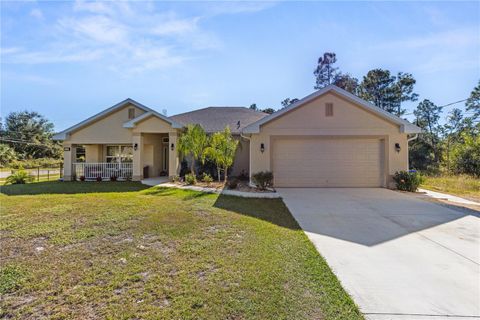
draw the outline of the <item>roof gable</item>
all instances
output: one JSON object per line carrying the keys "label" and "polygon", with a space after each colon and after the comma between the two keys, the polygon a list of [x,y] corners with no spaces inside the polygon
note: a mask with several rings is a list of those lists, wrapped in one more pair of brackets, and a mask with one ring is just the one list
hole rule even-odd
{"label": "roof gable", "polygon": [[68,135],[89,125],[99,120],[104,118],[113,113],[129,105],[132,105],[146,112],[137,118],[138,118],[147,113],[156,115],[160,117],[164,120],[173,125],[177,124],[170,119],[158,113],[152,109],[130,98],[128,98],[98,113],[91,117],[54,135],[53,138],[55,140],[63,140],[67,139]]}
{"label": "roof gable", "polygon": [[274,120],[297,108],[298,108],[314,100],[327,93],[332,92],[370,112],[388,121],[400,126],[401,132],[408,133],[420,133],[421,129],[407,121],[388,112],[334,85],[330,85],[324,88],[323,88],[280,110],[246,127],[241,131],[244,133],[259,133],[261,126]]}
{"label": "roof gable", "polygon": [[166,122],[172,126],[174,128],[182,128],[183,126],[179,123],[166,116],[163,115],[153,110],[151,110],[139,116],[124,123],[123,126],[125,128],[133,128],[138,124],[143,121],[151,117],[155,117],[160,119]]}

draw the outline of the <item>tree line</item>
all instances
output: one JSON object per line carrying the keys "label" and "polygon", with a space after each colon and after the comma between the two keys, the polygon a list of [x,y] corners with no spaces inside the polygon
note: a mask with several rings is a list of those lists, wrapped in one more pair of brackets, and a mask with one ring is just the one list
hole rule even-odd
{"label": "tree line", "polygon": [[10,112],[3,121],[0,118],[0,165],[5,166],[14,161],[33,161],[39,159],[51,159],[56,160],[61,159],[62,155],[61,143],[52,140],[54,133],[54,125],[47,119],[39,113],[32,111],[22,111],[18,112]]}
{"label": "tree line", "polygon": [[[332,52],[326,52],[319,57],[313,73],[315,77],[314,89],[320,89],[333,84],[393,114],[400,116],[405,114],[405,110],[401,107],[403,102],[410,101],[416,101],[418,98],[418,94],[413,92],[416,81],[410,73],[399,72],[394,76],[389,70],[379,69],[380,68],[370,70],[361,81],[347,73],[342,72],[336,65],[337,61],[336,54]],[[298,98],[286,98],[280,102],[282,108],[288,107],[289,105],[298,101]],[[273,108],[259,108],[255,103],[249,107],[254,110],[269,113],[277,111]]]}

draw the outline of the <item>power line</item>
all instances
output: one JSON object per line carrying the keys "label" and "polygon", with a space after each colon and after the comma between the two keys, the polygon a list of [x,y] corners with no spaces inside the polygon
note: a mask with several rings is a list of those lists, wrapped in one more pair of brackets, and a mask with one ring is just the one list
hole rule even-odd
{"label": "power line", "polygon": [[43,144],[34,143],[26,141],[17,140],[1,138],[0,139],[3,142],[18,143],[22,143],[32,145],[39,146],[47,148],[49,148],[51,147]]}
{"label": "power line", "polygon": [[467,99],[469,98],[465,99],[454,102],[444,105],[438,107],[445,107],[456,104],[462,102],[469,100]]}

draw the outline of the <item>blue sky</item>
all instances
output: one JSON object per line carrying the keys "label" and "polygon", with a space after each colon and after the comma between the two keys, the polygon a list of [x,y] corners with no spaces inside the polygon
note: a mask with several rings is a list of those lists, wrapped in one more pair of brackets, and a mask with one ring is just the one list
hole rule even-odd
{"label": "blue sky", "polygon": [[[314,78],[312,73],[318,56],[327,51],[336,51],[339,69],[361,79],[370,69],[379,68],[412,73],[418,82],[415,88],[421,99],[427,98],[440,105],[466,98],[480,77],[480,2],[150,2],[73,2],[17,1],[1,3],[1,112],[3,117],[9,112],[27,109],[38,111],[54,122],[57,130],[66,128],[128,97],[132,98],[159,111],[166,109],[170,115],[212,105],[247,106],[254,102],[261,107],[278,107],[284,98],[302,97],[313,92]],[[410,112],[416,103],[405,105]]]}

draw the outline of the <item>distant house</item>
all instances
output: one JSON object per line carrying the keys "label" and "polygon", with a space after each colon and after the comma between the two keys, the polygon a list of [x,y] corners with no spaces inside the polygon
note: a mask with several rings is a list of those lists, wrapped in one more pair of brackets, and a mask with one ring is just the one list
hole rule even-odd
{"label": "distant house", "polygon": [[[324,88],[270,115],[242,107],[209,107],[169,117],[163,115],[131,99],[125,100],[55,135],[54,139],[63,141],[64,151],[64,176],[67,181],[84,174],[88,178],[102,177],[107,179],[111,176],[141,180],[147,173],[150,177],[161,175],[175,176],[179,173],[180,161],[177,149],[177,140],[186,124],[199,124],[209,133],[221,131],[227,124],[241,143],[233,168],[233,176],[243,171],[251,174],[260,171],[273,171],[275,187],[388,187],[392,181],[392,175],[397,171],[408,169],[408,146],[407,135],[421,132],[420,128],[369,103],[333,85]],[[76,163],[78,145],[85,149],[85,162]]]}

